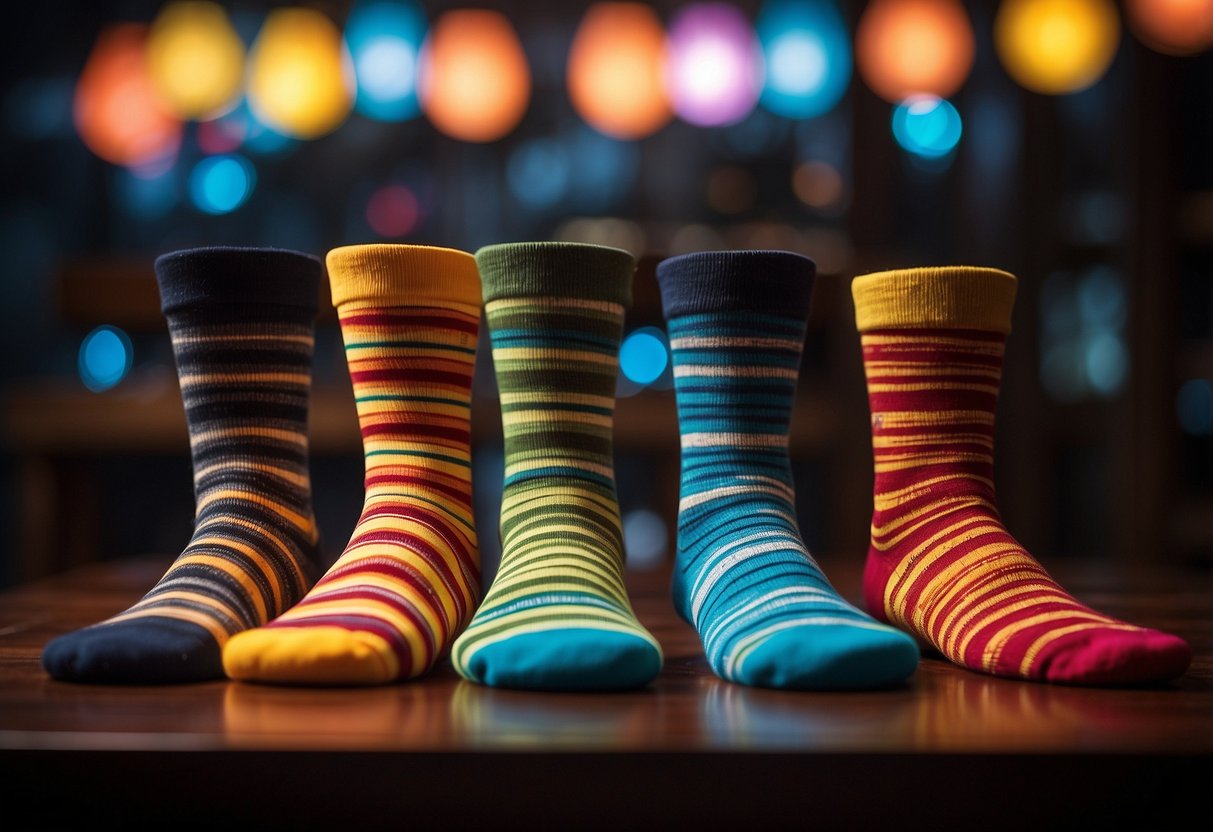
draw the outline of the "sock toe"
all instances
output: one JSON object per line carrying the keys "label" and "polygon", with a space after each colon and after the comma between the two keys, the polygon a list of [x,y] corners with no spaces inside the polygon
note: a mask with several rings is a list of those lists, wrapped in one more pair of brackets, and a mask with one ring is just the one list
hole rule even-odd
{"label": "sock toe", "polygon": [[274,627],[249,630],[234,636],[224,648],[222,658],[226,675],[235,680],[290,684],[333,685],[375,685],[389,682],[396,678],[399,662],[387,644],[372,634],[335,627],[310,627],[304,628]]}
{"label": "sock toe", "polygon": [[143,618],[137,621],[116,622],[84,629],[57,638],[47,644],[42,655],[42,666],[55,680],[82,683],[139,684],[173,684],[222,679],[224,675],[219,646],[209,631],[198,625],[180,620]]}
{"label": "sock toe", "polygon": [[734,664],[733,680],[746,684],[770,688],[820,690],[872,689],[897,685],[914,673],[920,658],[920,651],[913,638],[895,629],[833,625],[815,625],[791,628],[768,637]]}
{"label": "sock toe", "polygon": [[1183,675],[1191,664],[1192,652],[1187,642],[1175,636],[1155,630],[1109,629],[1081,631],[1059,638],[1041,652],[1038,665],[1043,679],[1052,682],[1077,685],[1149,685],[1171,680]]}
{"label": "sock toe", "polygon": [[569,691],[606,691],[635,689],[646,685],[660,672],[663,660],[660,651],[648,640],[633,634],[589,628],[571,628],[514,635],[480,648],[467,662],[466,671],[473,680],[490,686],[532,690]]}

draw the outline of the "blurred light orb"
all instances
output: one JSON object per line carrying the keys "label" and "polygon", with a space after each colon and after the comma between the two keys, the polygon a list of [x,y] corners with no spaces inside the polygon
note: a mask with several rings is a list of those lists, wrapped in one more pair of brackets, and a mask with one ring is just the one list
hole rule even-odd
{"label": "blurred light orb", "polygon": [[386,238],[404,237],[416,228],[421,216],[420,202],[411,190],[403,185],[393,184],[382,186],[374,191],[367,203],[366,214],[367,222],[375,233]]}
{"label": "blurred light orb", "polygon": [[635,570],[648,570],[660,566],[665,558],[668,542],[668,527],[661,515],[649,509],[642,508],[629,511],[621,517],[627,568]]}
{"label": "blurred light orb", "polygon": [[1183,383],[1178,393],[1176,403],[1178,419],[1183,430],[1191,436],[1213,436],[1213,382],[1205,378],[1192,378]]}
{"label": "blurred light orb", "polygon": [[190,174],[189,185],[190,197],[196,207],[208,214],[219,215],[232,212],[244,204],[252,194],[255,184],[255,170],[248,160],[237,154],[208,157],[197,163]]}
{"label": "blurred light orb", "polygon": [[427,22],[423,11],[417,3],[379,0],[365,4],[357,4],[349,14],[345,30],[345,39],[352,58],[357,88],[355,110],[373,120],[389,122],[403,121],[419,114],[420,106],[417,97],[417,77],[420,48],[425,38]]}
{"label": "blurred light orb", "polygon": [[112,24],[102,30],[87,60],[76,86],[73,104],[74,123],[83,142],[95,155],[113,164],[137,167],[174,159],[180,147],[183,132],[181,122],[164,104],[156,90],[149,73],[146,50],[149,27],[143,24]]}
{"label": "blurred light orb", "polygon": [[860,75],[871,90],[886,101],[897,104],[912,95],[925,94],[947,99],[959,90],[970,74],[975,58],[975,37],[970,19],[960,0],[873,0],[863,12],[856,29],[856,62]]}
{"label": "blurred light orb", "polygon": [[669,52],[665,75],[665,84],[676,114],[686,122],[699,126],[720,126],[739,122],[754,109],[762,90],[765,70],[761,46],[749,21],[739,9],[725,2],[693,3],[678,10],[671,21],[668,38]]}
{"label": "blurred light orb", "polygon": [[994,29],[995,47],[1002,63],[1012,78],[1027,90],[1050,95],[1061,95],[1077,92],[1092,86],[1105,74],[1116,53],[1120,38],[1119,13],[1111,0],[1004,0],[997,12]]}
{"label": "blurred light orb", "polygon": [[1152,49],[1165,54],[1178,55],[1193,55],[1213,46],[1213,0],[1126,0],[1126,12],[1129,25],[1139,40]]}
{"label": "blurred light orb", "polygon": [[180,198],[178,181],[173,171],[169,170],[157,176],[148,176],[141,169],[116,168],[117,179],[115,191],[121,205],[128,214],[141,220],[155,220],[166,216],[176,205]]}
{"label": "blurred light orb", "polygon": [[959,143],[963,129],[961,117],[955,107],[949,102],[934,96],[920,95],[909,98],[895,108],[892,119],[892,128],[895,139],[902,148],[914,155],[930,159],[941,158],[950,153]]}
{"label": "blurred light orb", "polygon": [[547,138],[536,138],[524,142],[512,151],[507,162],[506,172],[508,184],[515,197],[526,206],[537,209],[547,208],[559,203],[566,193],[569,185],[571,161],[568,153],[561,142]]}
{"label": "blurred light orb", "polygon": [[643,327],[629,334],[624,340],[620,350],[620,370],[632,382],[643,385],[649,384],[660,378],[669,363],[669,354],[664,334],[652,327]]}
{"label": "blurred light orb", "polygon": [[532,79],[526,56],[512,23],[500,12],[481,9],[457,9],[443,13],[433,25],[422,48],[419,81],[419,91],[422,110],[434,126],[445,135],[465,142],[484,143],[495,141],[510,133],[524,116],[530,102]]}
{"label": "blurred light orb", "polygon": [[1112,396],[1120,390],[1128,374],[1128,356],[1126,347],[1121,336],[1113,332],[1103,331],[1086,340],[1084,360],[1087,379],[1092,389],[1105,397]]}
{"label": "blurred light orb", "polygon": [[231,121],[209,120],[198,123],[195,133],[195,137],[199,150],[208,155],[215,155],[233,152],[239,148],[245,137],[245,125],[238,121]]}
{"label": "blurred light orb", "polygon": [[809,161],[798,165],[793,174],[793,190],[798,199],[807,206],[819,209],[827,209],[839,205],[843,200],[845,192],[845,185],[842,175],[834,166],[822,161]]}
{"label": "blurred light orb", "polygon": [[133,360],[133,348],[129,337],[122,329],[108,325],[103,325],[94,329],[83,339],[78,354],[78,372],[82,382],[91,392],[102,392],[116,386],[129,373]]}
{"label": "blurred light orb", "polygon": [[765,55],[766,67],[760,102],[770,111],[789,118],[806,119],[822,115],[835,107],[846,92],[852,70],[852,58],[849,33],[835,4],[826,0],[768,0],[759,13],[756,24],[756,31]]}
{"label": "blurred light orb", "polygon": [[211,119],[237,105],[243,91],[245,65],[245,47],[223,7],[207,0],[175,0],[161,7],[151,26],[148,43],[149,70],[156,89],[171,110],[182,119]]}
{"label": "blurred light orb", "polygon": [[316,139],[330,133],[343,123],[351,111],[355,86],[352,64],[339,29],[326,15],[312,9],[300,7],[278,7],[268,13],[251,49],[248,85],[248,103],[255,118],[283,135],[306,140]]}
{"label": "blurred light orb", "polygon": [[673,113],[663,80],[666,57],[666,35],[660,20],[650,5],[634,2],[601,2],[590,6],[579,24],[570,48],[566,77],[571,103],[580,116],[595,129],[610,137],[622,140],[640,139],[655,133],[672,119]]}

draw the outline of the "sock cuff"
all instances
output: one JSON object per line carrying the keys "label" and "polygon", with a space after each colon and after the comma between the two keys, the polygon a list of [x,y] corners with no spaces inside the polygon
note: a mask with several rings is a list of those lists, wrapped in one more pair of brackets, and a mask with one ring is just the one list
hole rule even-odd
{"label": "sock cuff", "polygon": [[1017,284],[1016,276],[1002,270],[984,267],[951,266],[902,269],[873,273],[857,277],[851,282],[857,327],[860,332],[885,328],[946,328],[984,330],[1009,334]]}
{"label": "sock cuff", "polygon": [[350,303],[363,302],[391,306],[409,305],[438,306],[465,305],[478,310],[481,304],[479,275],[474,257],[471,253],[455,249],[430,246],[398,244],[348,245],[330,250],[326,256],[333,305],[337,308]]}
{"label": "sock cuff", "polygon": [[550,296],[613,302],[629,308],[632,298],[632,286],[636,265],[634,255],[622,249],[586,243],[544,242],[492,244],[479,249],[475,256],[481,275],[484,302],[502,298]]}
{"label": "sock cuff", "polygon": [[658,264],[656,272],[661,294],[664,315],[668,319],[681,315],[705,312],[742,310],[790,316],[803,320],[808,315],[816,272],[816,262],[795,252],[773,250],[699,251],[667,258]]}
{"label": "sock cuff", "polygon": [[285,249],[246,247],[203,247],[175,251],[161,255],[155,260],[154,268],[160,292],[162,312],[166,314],[187,308],[202,306],[255,304],[294,307],[315,313],[319,305],[319,293],[323,272],[323,262],[313,255]]}

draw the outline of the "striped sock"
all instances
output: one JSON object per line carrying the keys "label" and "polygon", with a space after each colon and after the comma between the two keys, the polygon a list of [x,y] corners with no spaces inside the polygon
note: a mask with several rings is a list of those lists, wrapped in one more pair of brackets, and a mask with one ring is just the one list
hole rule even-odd
{"label": "striped sock", "polygon": [[466,625],[479,597],[478,549],[472,509],[470,446],[470,400],[481,308],[479,277],[472,254],[443,248],[387,244],[343,247],[330,251],[327,259],[334,303],[338,312],[363,440],[366,468],[364,509],[344,552],[299,604],[266,626],[242,634],[227,644],[223,657],[228,675],[234,679],[295,684],[384,684],[426,674],[447,652],[453,639]]}
{"label": "striped sock", "polygon": [[468,680],[492,686],[548,690],[619,690],[643,686],[658,674],[662,665],[661,647],[635,618],[624,584],[622,535],[615,483],[612,434],[620,341],[625,310],[630,301],[635,261],[626,251],[585,244],[523,243],[492,246],[477,251],[501,404],[505,443],[505,471],[500,522],[503,549],[499,570],[481,608],[454,647],[452,658],[457,671]]}
{"label": "striped sock", "polygon": [[311,507],[307,427],[315,315],[323,266],[316,258],[295,252],[265,249],[208,248],[175,252],[158,258],[155,267],[188,421],[196,501],[195,531],[188,545],[157,584],[136,605],[106,621],[53,640],[42,653],[43,666],[52,677],[64,681],[130,684],[182,683],[224,678],[220,649],[232,634],[262,624],[287,609],[303,595],[318,573],[317,532]]}
{"label": "striped sock", "polygon": [[863,587],[868,608],[929,643],[955,664],[994,675],[1068,684],[1115,685],[1162,681],[1184,674],[1190,660],[1189,645],[1172,635],[1136,627],[1095,612],[1066,593],[1004,527],[999,514],[993,478],[994,421],[1004,347],[1010,325],[1017,281],[1012,275],[993,269],[959,267],[900,270],[858,277],[852,285],[868,388],[875,472],[872,538]]}
{"label": "striped sock", "polygon": [[688,254],[662,261],[657,270],[672,353],[682,448],[678,548],[672,591],[678,613],[698,631],[710,666],[722,678],[746,685],[799,689],[847,689],[881,687],[903,682],[916,668],[920,653],[912,638],[873,619],[840,597],[808,552],[799,531],[789,453],[789,432],[815,269],[812,260],[789,252],[737,251]]}

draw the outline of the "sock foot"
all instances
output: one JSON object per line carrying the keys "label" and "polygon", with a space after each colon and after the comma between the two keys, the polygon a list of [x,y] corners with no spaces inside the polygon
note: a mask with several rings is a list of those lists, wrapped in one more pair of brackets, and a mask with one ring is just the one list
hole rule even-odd
{"label": "sock foot", "polygon": [[916,670],[920,657],[918,646],[910,636],[888,627],[873,624],[870,628],[849,624],[800,626],[774,633],[726,660],[724,676],[744,684],[762,687],[803,690],[859,690],[891,687],[905,682]]}
{"label": "sock foot", "polygon": [[643,687],[660,672],[663,659],[660,651],[651,640],[640,635],[622,632],[569,626],[559,626],[550,630],[514,634],[482,646],[464,666],[469,680],[494,687],[554,691],[623,691]]}
{"label": "sock foot", "polygon": [[42,655],[43,668],[57,681],[84,683],[95,682],[110,684],[175,684],[205,681],[223,677],[221,651],[214,635],[204,627],[184,620],[145,618],[138,621],[116,622],[91,627],[58,637],[47,644]]}
{"label": "sock foot", "polygon": [[314,685],[377,685],[393,681],[399,675],[399,663],[387,641],[370,633],[353,631],[335,627],[315,627],[297,630],[284,627],[275,629],[260,628],[239,633],[228,642],[222,656],[225,672],[231,679],[272,683]]}

